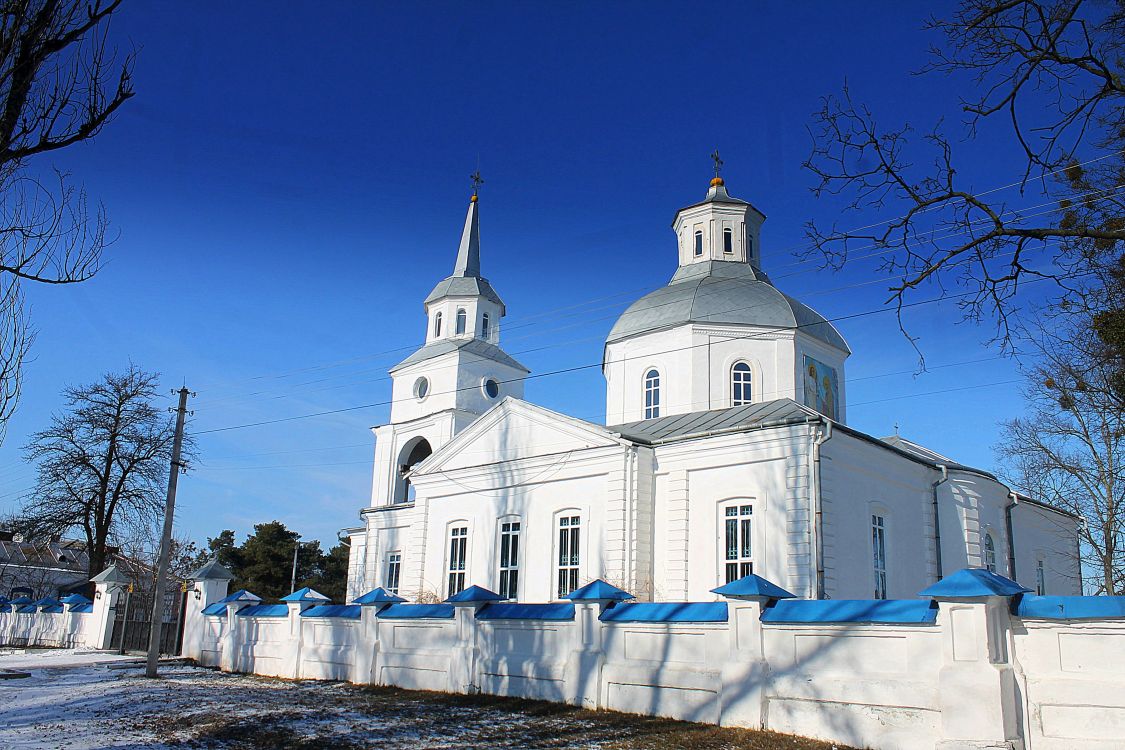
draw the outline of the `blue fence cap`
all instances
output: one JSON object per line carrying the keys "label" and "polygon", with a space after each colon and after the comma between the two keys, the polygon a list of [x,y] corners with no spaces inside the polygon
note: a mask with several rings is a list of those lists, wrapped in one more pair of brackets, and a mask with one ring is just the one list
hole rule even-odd
{"label": "blue fence cap", "polygon": [[209,605],[202,610],[202,614],[206,616],[221,616],[226,614],[226,604],[222,602],[216,602]]}
{"label": "blue fence cap", "polygon": [[25,595],[20,596],[10,600],[8,604],[15,605],[25,605],[32,604],[33,600],[29,597]]}
{"label": "blue fence cap", "polygon": [[320,603],[331,602],[330,598],[316,591],[310,587],[303,587],[281,598],[280,601],[285,602]]}
{"label": "blue fence cap", "polygon": [[795,595],[762,577],[755,574],[751,574],[711,590],[713,592],[729,598],[743,598],[758,597],[772,599],[789,599],[796,598]]}
{"label": "blue fence cap", "polygon": [[525,620],[554,621],[573,620],[575,611],[573,603],[530,604],[514,603],[489,603],[476,614],[478,620]]}
{"label": "blue fence cap", "polygon": [[288,617],[288,606],[284,604],[259,604],[257,605],[252,605],[241,608],[236,614],[240,617]]}
{"label": "blue fence cap", "polygon": [[1118,619],[1125,618],[1125,596],[1046,596],[1024,595],[1012,602],[1013,613],[1024,618],[1032,618],[1062,620],[1089,619]]}
{"label": "blue fence cap", "polygon": [[360,619],[362,607],[359,605],[342,605],[326,604],[311,607],[300,614],[301,617],[320,618],[329,618]]}
{"label": "blue fence cap", "polygon": [[73,593],[63,597],[60,601],[63,604],[71,605],[92,604],[92,601],[83,595],[77,593]]}
{"label": "blue fence cap", "polygon": [[258,596],[247,590],[243,589],[238,591],[237,591],[220,600],[220,603],[245,602],[259,602],[263,600]]}
{"label": "blue fence cap", "polygon": [[567,594],[564,598],[574,601],[625,601],[635,599],[633,595],[600,579],[598,579]]}
{"label": "blue fence cap", "polygon": [[61,605],[60,601],[51,597],[44,597],[34,602],[35,606],[50,607],[56,607]]}
{"label": "blue fence cap", "polygon": [[693,623],[727,622],[728,616],[727,602],[643,602],[618,604],[601,613],[600,620],[607,622],[633,622],[674,623],[678,622]]}
{"label": "blue fence cap", "polygon": [[967,568],[956,572],[931,585],[919,592],[919,596],[943,598],[971,598],[995,596],[1009,597],[1022,593],[1030,593],[1031,589],[1026,588],[1017,582],[982,568]]}
{"label": "blue fence cap", "polygon": [[464,604],[471,603],[481,603],[503,601],[507,598],[480,586],[473,585],[450,597],[445,600],[446,603]]}
{"label": "blue fence cap", "polygon": [[937,604],[929,600],[779,600],[775,605],[764,610],[761,620],[766,623],[814,623],[923,624],[933,624],[937,620]]}
{"label": "blue fence cap", "polygon": [[455,607],[450,604],[415,604],[395,603],[378,612],[378,617],[384,619],[453,619]]}
{"label": "blue fence cap", "polygon": [[93,603],[92,603],[80,604],[82,603],[71,605],[70,612],[85,614],[93,612]]}
{"label": "blue fence cap", "polygon": [[390,604],[408,601],[402,597],[389,593],[381,586],[370,591],[355,599],[353,603],[361,605]]}

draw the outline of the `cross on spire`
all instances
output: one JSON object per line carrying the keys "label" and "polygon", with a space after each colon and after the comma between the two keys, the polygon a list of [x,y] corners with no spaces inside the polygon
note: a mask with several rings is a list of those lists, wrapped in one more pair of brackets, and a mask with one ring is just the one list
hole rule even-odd
{"label": "cross on spire", "polygon": [[714,163],[714,169],[715,177],[720,177],[723,161],[720,157],[718,148],[711,153],[710,157]]}
{"label": "cross on spire", "polygon": [[474,198],[477,195],[479,186],[485,183],[482,178],[478,169],[471,174],[470,177],[472,183],[473,189],[473,194]]}

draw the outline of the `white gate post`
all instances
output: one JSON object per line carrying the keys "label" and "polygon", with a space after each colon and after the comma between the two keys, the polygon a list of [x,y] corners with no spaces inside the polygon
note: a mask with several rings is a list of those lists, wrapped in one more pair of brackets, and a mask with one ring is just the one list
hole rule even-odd
{"label": "white gate post", "polygon": [[454,693],[473,694],[480,692],[480,681],[478,671],[480,667],[479,626],[476,619],[476,613],[482,607],[490,602],[505,601],[503,597],[482,587],[474,585],[447,599],[446,603],[454,605],[457,643],[453,650],[449,672],[449,690]]}
{"label": "white gate post", "polygon": [[225,598],[230,582],[235,576],[214,558],[191,575],[192,584],[187,596],[184,608],[184,629],[182,651],[183,656],[197,660],[202,658],[205,617],[202,613],[205,608]]}
{"label": "white gate post", "polygon": [[92,616],[95,623],[90,630],[92,637],[88,644],[96,649],[108,649],[112,647],[113,625],[117,609],[127,587],[132,582],[129,577],[117,569],[117,565],[112,565],[90,580],[95,584],[95,595]]}

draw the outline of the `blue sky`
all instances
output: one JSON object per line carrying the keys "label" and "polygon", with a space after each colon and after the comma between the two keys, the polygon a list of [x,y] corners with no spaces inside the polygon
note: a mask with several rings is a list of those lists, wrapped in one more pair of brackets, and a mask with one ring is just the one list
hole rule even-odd
{"label": "blue sky", "polygon": [[[820,97],[848,86],[888,124],[958,119],[955,80],[913,76],[933,38],[921,29],[925,8],[908,4],[750,3],[710,7],[653,3],[473,4],[243,3],[187,7],[170,3],[127,3],[111,31],[118,45],[137,45],[136,96],[95,141],[53,155],[50,164],[68,171],[105,205],[118,234],[103,272],[81,287],[29,289],[39,335],[22,402],[0,450],[0,512],[13,509],[35,478],[20,448],[61,404],[60,389],[135,364],[197,391],[191,428],[200,431],[382,402],[390,398],[386,369],[417,347],[423,336],[422,298],[452,267],[474,168],[482,171],[482,268],[509,306],[501,344],[536,373],[599,363],[604,336],[627,303],[666,282],[676,266],[672,214],[703,196],[711,174],[710,151],[721,149],[729,190],[765,211],[762,264],[778,286],[831,318],[879,308],[887,286],[870,259],[836,273],[796,260],[805,220],[833,220],[840,206],[810,194],[807,127]],[[387,418],[386,404],[326,416],[200,435],[201,462],[179,483],[178,531],[197,539],[276,518],[327,546],[340,528],[354,525],[369,496],[373,427]],[[1017,367],[985,344],[990,330],[962,323],[953,303],[918,306],[907,319],[933,370],[916,376],[916,356],[888,313],[838,323],[854,352],[847,369],[850,425],[877,435],[900,433],[966,463],[993,469],[997,421],[1021,414]],[[529,380],[525,395],[540,405],[596,421],[604,417],[604,384],[598,367]],[[978,190],[1007,185],[1019,177],[1020,163],[999,130],[958,143],[959,174]],[[1037,194],[1002,193],[1011,206],[1036,205]],[[853,227],[886,215],[843,219]]]}

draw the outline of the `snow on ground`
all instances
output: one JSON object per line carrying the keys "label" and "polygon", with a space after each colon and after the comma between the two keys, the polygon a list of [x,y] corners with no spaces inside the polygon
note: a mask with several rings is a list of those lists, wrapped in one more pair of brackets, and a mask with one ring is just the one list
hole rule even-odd
{"label": "snow on ground", "polygon": [[98,661],[120,661],[112,654],[76,651],[29,651],[25,653],[0,651],[0,669],[18,668],[32,673],[27,679],[0,680],[0,748],[15,750],[97,750],[101,748],[148,748],[165,750],[189,748],[330,748],[348,750],[359,748],[548,748],[624,750],[690,747],[694,750],[827,750],[831,745],[788,736],[728,729],[608,712],[590,712],[559,704],[481,696],[457,696],[325,682],[293,681],[222,673],[189,666],[161,666],[161,680],[144,679],[142,666],[109,669]]}

